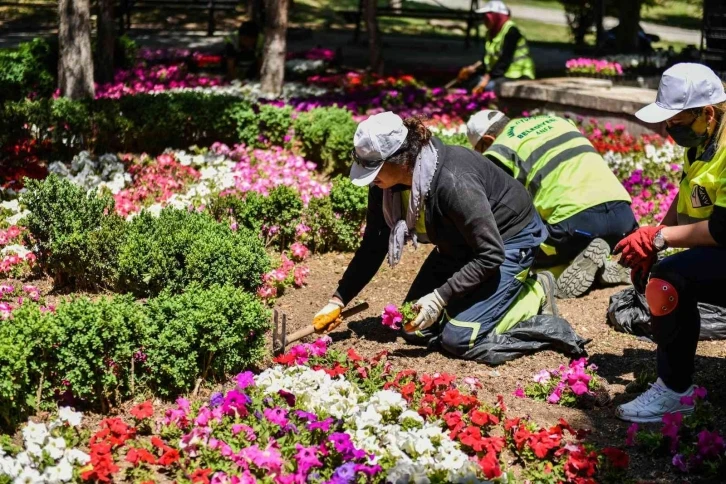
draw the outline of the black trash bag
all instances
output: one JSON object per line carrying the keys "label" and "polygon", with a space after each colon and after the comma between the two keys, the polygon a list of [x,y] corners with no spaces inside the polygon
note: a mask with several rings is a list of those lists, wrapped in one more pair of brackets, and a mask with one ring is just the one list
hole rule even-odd
{"label": "black trash bag", "polygon": [[568,322],[562,318],[546,315],[538,315],[522,322],[502,335],[493,332],[483,341],[470,350],[464,355],[464,359],[495,366],[517,358],[543,350],[555,350],[572,357],[586,356],[585,346],[592,340],[586,340],[577,335]]}
{"label": "black trash bag", "polygon": [[[651,338],[650,314],[644,295],[636,291],[632,286],[611,296],[608,311],[608,322],[617,331],[644,337]],[[698,307],[701,318],[700,340],[719,340],[726,339],[726,307],[716,306],[699,302]]]}

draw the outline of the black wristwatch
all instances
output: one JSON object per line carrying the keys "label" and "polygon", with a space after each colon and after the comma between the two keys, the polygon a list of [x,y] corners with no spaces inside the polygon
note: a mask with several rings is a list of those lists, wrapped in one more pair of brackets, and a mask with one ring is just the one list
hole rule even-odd
{"label": "black wristwatch", "polygon": [[664,250],[668,248],[668,245],[662,233],[662,230],[659,230],[655,235],[653,241],[654,246],[659,252]]}

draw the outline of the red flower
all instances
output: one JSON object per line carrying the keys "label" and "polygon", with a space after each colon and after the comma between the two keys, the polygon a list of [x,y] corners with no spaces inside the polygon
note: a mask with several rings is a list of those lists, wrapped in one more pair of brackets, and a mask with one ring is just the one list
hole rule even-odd
{"label": "red flower", "polygon": [[545,430],[540,430],[539,432],[530,436],[528,440],[528,443],[534,453],[539,459],[543,459],[548,455],[550,451],[560,446],[561,438],[561,434],[550,433]]}
{"label": "red flower", "polygon": [[162,466],[168,466],[175,463],[179,460],[179,452],[175,449],[170,448],[166,447],[164,453],[158,460],[158,464]]}
{"label": "red flower", "polygon": [[353,348],[350,348],[347,353],[348,359],[354,362],[361,361],[363,360],[363,357],[358,354],[357,353]]}
{"label": "red flower", "polygon": [[151,444],[155,447],[161,449],[162,449],[167,446],[166,445],[163,441],[163,440],[156,436],[151,437]]}
{"label": "red flower", "polygon": [[474,426],[469,426],[462,431],[459,436],[459,441],[464,445],[469,447],[476,452],[482,451],[485,447],[485,443],[483,439],[479,428]]}
{"label": "red flower", "polygon": [[192,483],[210,484],[209,476],[212,472],[212,469],[208,468],[203,469],[197,469],[190,475]]}
{"label": "red flower", "polygon": [[594,452],[588,452],[580,446],[579,450],[570,453],[567,461],[565,464],[565,473],[568,478],[569,479],[578,483],[593,482],[595,481],[578,480],[578,478],[592,477],[595,475],[597,462],[597,454]]}
{"label": "red flower", "polygon": [[126,456],[126,461],[130,463],[135,466],[138,466],[140,462],[144,462],[152,465],[156,463],[155,457],[149,452],[145,449],[130,448]]}
{"label": "red flower", "polygon": [[489,452],[479,460],[479,464],[485,474],[486,478],[491,479],[499,477],[502,473],[499,465],[499,461],[497,455],[492,452]]}
{"label": "red flower", "polygon": [[471,419],[474,424],[482,427],[491,425],[495,425],[499,424],[500,420],[495,416],[487,412],[478,410],[473,410],[470,415]]}
{"label": "red flower", "polygon": [[519,426],[521,419],[519,418],[516,418],[512,419],[508,419],[505,421],[504,428],[506,432],[508,432],[512,429]]}
{"label": "red flower", "polygon": [[295,362],[295,358],[296,359],[294,355],[290,353],[286,354],[284,354],[274,358],[273,361],[276,363],[283,365],[291,365]]}
{"label": "red flower", "polygon": [[504,399],[502,395],[497,395],[497,399],[498,403],[497,404],[500,409],[502,412],[506,412],[507,410],[507,408],[504,402]]}
{"label": "red flower", "polygon": [[490,437],[486,438],[482,438],[482,442],[487,453],[493,453],[497,455],[502,452],[504,448],[506,443],[504,437]]}
{"label": "red flower", "polygon": [[601,450],[601,454],[607,457],[610,462],[614,468],[621,469],[627,469],[629,465],[629,455],[625,452],[617,448],[611,447],[606,447]]}
{"label": "red flower", "polygon": [[414,394],[416,389],[416,386],[414,382],[410,382],[401,387],[400,392],[402,396],[408,400],[413,397]]}
{"label": "red flower", "polygon": [[151,401],[146,401],[132,408],[130,412],[133,417],[138,420],[143,420],[149,418],[153,416],[153,409]]}
{"label": "red flower", "polygon": [[450,412],[443,415],[444,420],[447,424],[450,434],[449,434],[451,439],[455,439],[456,437],[465,426],[465,424],[462,420],[461,412],[455,411],[457,412]]}
{"label": "red flower", "polygon": [[344,375],[346,373],[347,369],[336,362],[335,366],[331,369],[326,369],[324,368],[325,373],[329,375],[331,378],[335,378],[340,375]]}

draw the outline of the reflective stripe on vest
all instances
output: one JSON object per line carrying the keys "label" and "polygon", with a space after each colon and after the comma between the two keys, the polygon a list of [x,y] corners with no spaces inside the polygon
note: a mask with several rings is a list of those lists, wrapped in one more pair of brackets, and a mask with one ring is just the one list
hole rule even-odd
{"label": "reflective stripe on vest", "polygon": [[[513,59],[504,76],[508,78],[515,79],[525,77],[531,79],[535,79],[535,72],[534,63],[530,55],[528,44],[524,36],[521,36],[517,44]],[[485,45],[485,53],[483,61],[488,73],[499,60],[501,55],[504,39],[511,28],[515,26],[513,21],[507,20],[499,32],[494,38],[486,40]]]}
{"label": "reflective stripe on vest", "polygon": [[508,124],[486,153],[510,170],[515,178],[527,188],[540,215],[547,223],[554,224],[590,207],[612,201],[631,201],[625,189],[586,137],[574,126],[563,118],[545,115],[528,118],[515,119]]}

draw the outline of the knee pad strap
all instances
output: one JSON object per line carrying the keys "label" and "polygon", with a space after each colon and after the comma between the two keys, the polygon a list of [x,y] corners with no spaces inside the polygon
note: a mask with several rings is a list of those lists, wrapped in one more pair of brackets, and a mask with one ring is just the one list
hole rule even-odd
{"label": "knee pad strap", "polygon": [[657,316],[665,316],[677,309],[679,298],[678,292],[672,283],[656,277],[652,277],[646,287],[645,293],[646,299],[652,315]]}

